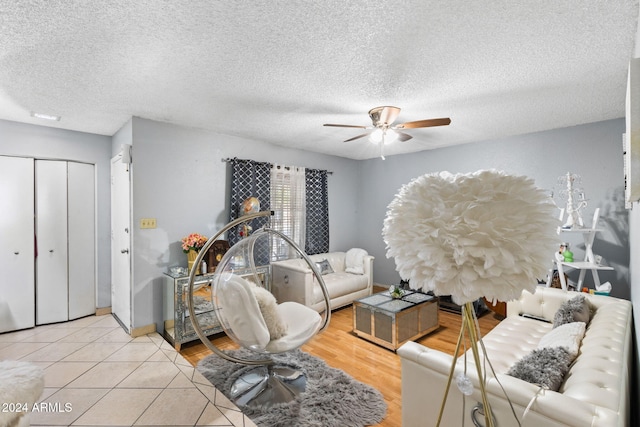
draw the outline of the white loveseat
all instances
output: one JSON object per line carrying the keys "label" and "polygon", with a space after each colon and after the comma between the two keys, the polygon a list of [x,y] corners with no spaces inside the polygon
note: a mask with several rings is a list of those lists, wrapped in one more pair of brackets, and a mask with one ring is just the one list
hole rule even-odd
{"label": "white loveseat", "polygon": [[[272,291],[278,302],[292,301],[301,303],[318,311],[324,310],[324,301],[321,289],[311,269],[303,259],[290,259],[272,263]],[[364,274],[354,274],[346,272],[346,252],[333,252],[329,253],[310,255],[312,262],[320,262],[326,259],[331,266],[334,272],[322,275],[329,294],[332,310],[350,304],[356,299],[371,295],[373,285],[372,270],[374,257],[366,255],[363,260],[363,268]]]}
{"label": "white loveseat", "polygon": [[[553,328],[553,324],[520,316],[524,313],[552,321],[555,313],[563,302],[576,296],[578,292],[569,292],[554,288],[538,287],[534,294],[524,291],[520,299],[507,303],[507,317],[482,339],[499,380],[510,399],[523,426],[627,426],[629,422],[629,405],[631,357],[631,302],[606,296],[584,294],[596,309],[588,325],[577,356],[558,391],[541,391],[539,387],[505,374],[512,365],[536,348],[540,338]],[[452,360],[452,356],[409,341],[398,350],[402,363],[402,426],[435,426]],[[489,402],[499,426],[517,425],[508,403],[495,377],[489,371],[487,389]],[[441,426],[462,425],[463,398],[454,381],[451,386]],[[467,398],[464,411],[465,425],[473,425],[470,415],[472,408],[482,401],[472,358],[468,352],[467,373],[474,384],[473,394]],[[456,361],[456,375],[463,370],[463,356]],[[531,406],[524,420],[521,416],[531,402]],[[485,424],[483,417],[477,417],[481,424]]]}

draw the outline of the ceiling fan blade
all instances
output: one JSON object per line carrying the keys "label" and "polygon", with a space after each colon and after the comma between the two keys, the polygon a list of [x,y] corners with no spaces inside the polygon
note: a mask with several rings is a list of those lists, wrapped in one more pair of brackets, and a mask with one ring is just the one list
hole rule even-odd
{"label": "ceiling fan blade", "polygon": [[355,128],[359,128],[366,129],[369,127],[365,126],[355,125],[335,124],[325,124],[323,126],[336,127]]}
{"label": "ceiling fan blade", "polygon": [[385,124],[390,125],[395,121],[400,112],[400,108],[391,106],[384,106],[380,107],[376,107],[372,109],[368,113],[373,122],[374,126]]}
{"label": "ceiling fan blade", "polygon": [[429,119],[410,122],[403,123],[393,127],[395,128],[402,129],[420,128],[449,125],[451,122],[451,118],[437,118],[435,119]]}
{"label": "ceiling fan blade", "polygon": [[401,132],[397,132],[398,135],[397,140],[403,142],[409,140],[413,138],[411,135]]}
{"label": "ceiling fan blade", "polygon": [[344,142],[348,142],[370,135],[370,132],[369,132],[362,134],[351,138],[344,141]]}

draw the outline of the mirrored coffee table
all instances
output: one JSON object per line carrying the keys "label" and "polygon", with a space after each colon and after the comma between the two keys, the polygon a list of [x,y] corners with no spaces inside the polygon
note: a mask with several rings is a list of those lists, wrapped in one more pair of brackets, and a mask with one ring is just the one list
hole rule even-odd
{"label": "mirrored coffee table", "polygon": [[400,298],[392,298],[388,290],[354,301],[353,308],[354,333],[358,336],[394,351],[407,341],[414,340],[421,337],[438,328],[439,324],[438,301],[436,297],[420,292],[408,291]]}

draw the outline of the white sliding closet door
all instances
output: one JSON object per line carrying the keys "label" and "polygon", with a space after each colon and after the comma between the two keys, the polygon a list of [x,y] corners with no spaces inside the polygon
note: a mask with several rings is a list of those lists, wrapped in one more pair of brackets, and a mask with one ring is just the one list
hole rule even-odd
{"label": "white sliding closet door", "polygon": [[35,169],[36,229],[38,247],[38,255],[36,259],[36,325],[64,321],[68,320],[68,280],[67,203],[67,162],[63,161],[35,160]]}
{"label": "white sliding closet door", "polygon": [[34,201],[33,197],[34,175],[34,161],[30,158],[24,158],[0,156],[0,216],[0,270],[2,274],[0,278],[0,332],[8,331],[33,327],[35,320],[34,259]]}
{"label": "white sliding closet door", "polygon": [[68,290],[68,316],[69,320],[89,315],[95,314],[96,305],[95,284],[96,271],[95,248],[95,180],[94,165],[88,164],[69,162],[68,167]]}

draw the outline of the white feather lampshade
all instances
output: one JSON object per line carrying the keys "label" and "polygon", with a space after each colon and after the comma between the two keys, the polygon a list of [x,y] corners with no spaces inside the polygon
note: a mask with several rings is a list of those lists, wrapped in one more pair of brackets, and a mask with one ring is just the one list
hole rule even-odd
{"label": "white feather lampshade", "polygon": [[532,179],[493,170],[483,170],[469,174],[453,174],[446,172],[424,175],[403,186],[389,206],[383,229],[383,235],[387,248],[387,257],[395,258],[396,268],[403,279],[410,279],[410,286],[415,289],[431,290],[437,295],[451,295],[454,302],[461,305],[485,297],[489,300],[509,301],[518,297],[524,289],[534,292],[538,279],[544,279],[558,242],[556,231],[558,224],[554,211],[555,207],[543,190],[537,188]]}

